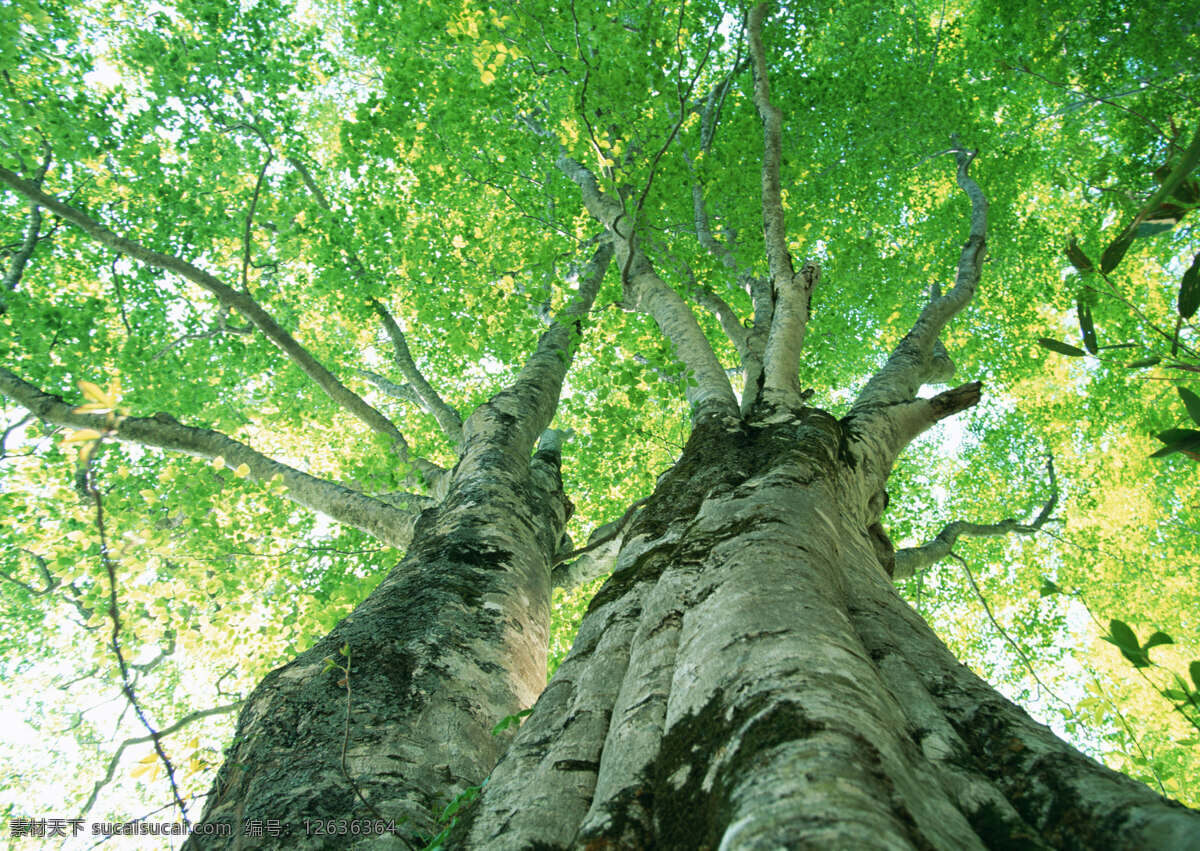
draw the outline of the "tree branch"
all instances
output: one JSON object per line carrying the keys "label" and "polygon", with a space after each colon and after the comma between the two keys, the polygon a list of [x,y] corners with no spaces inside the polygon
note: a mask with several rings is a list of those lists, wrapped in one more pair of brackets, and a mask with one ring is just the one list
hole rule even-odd
{"label": "tree branch", "polygon": [[939,339],[942,330],[951,319],[969,303],[979,285],[986,249],[987,199],[978,185],[968,174],[968,169],[976,155],[955,147],[957,166],[957,183],[971,201],[970,229],[968,239],[961,252],[954,287],[943,296],[937,283],[932,286],[930,299],[910,331],[897,345],[886,364],[872,377],[856,401],[852,410],[858,410],[866,406],[894,403],[914,399],[922,384],[946,381],[953,375],[954,367]]}
{"label": "tree branch", "polygon": [[725,372],[690,308],[657,274],[636,239],[622,204],[601,191],[592,172],[564,153],[557,160],[558,168],[580,187],[585,206],[591,215],[603,224],[615,240],[617,260],[628,273],[625,302],[634,308],[651,315],[695,378],[697,386],[686,391],[694,415],[709,407],[726,412],[737,412],[737,401]]}
{"label": "tree branch", "polygon": [[918,547],[901,549],[895,555],[894,579],[908,578],[951,555],[955,543],[962,537],[1002,537],[1012,534],[1031,535],[1037,533],[1049,520],[1058,503],[1059,493],[1052,457],[1047,460],[1048,477],[1051,489],[1051,495],[1033,522],[1026,525],[1013,518],[990,524],[982,524],[963,521],[955,521],[946,525],[934,539]]}
{"label": "tree branch", "polygon": [[183,259],[151,250],[137,242],[120,236],[80,211],[44,193],[34,185],[0,166],[0,181],[18,193],[77,226],[99,243],[161,270],[176,274],[216,296],[222,304],[243,314],[256,326],[335,402],[367,424],[372,430],[390,439],[402,461],[410,461],[420,468],[429,467],[427,474],[435,474],[441,470],[423,459],[411,458],[407,442],[397,428],[382,414],[351,391],[277,323],[249,294],[239,292]]}
{"label": "tree branch", "polygon": [[220,432],[183,425],[166,414],[160,413],[150,417],[114,417],[104,414],[79,413],[59,396],[48,394],[4,368],[0,368],[0,391],[47,423],[74,429],[91,429],[121,440],[210,459],[221,457],[234,469],[245,463],[250,479],[267,482],[278,475],[288,499],[339,522],[365,532],[394,547],[404,549],[411,540],[416,517],[410,513],[330,481],[313,476],[270,458]]}
{"label": "tree branch", "polygon": [[626,531],[641,508],[650,497],[646,497],[632,503],[621,517],[594,530],[590,536],[587,545],[556,557],[552,572],[552,580],[555,587],[568,591],[593,580],[612,570]]}
{"label": "tree branch", "polygon": [[[0,286],[0,314],[5,311],[3,291],[14,291],[22,279],[26,266],[41,238],[40,232],[42,220],[41,209],[37,203],[30,201],[30,217],[25,237],[13,256]],[[51,151],[48,144],[43,143],[43,160],[34,175],[31,185],[40,189],[51,162]]]}
{"label": "tree branch", "polygon": [[408,384],[400,385],[383,376],[372,371],[360,368],[355,370],[355,373],[366,379],[379,390],[390,397],[414,405],[419,408],[425,409],[423,401],[412,386]]}
{"label": "tree branch", "polygon": [[771,283],[773,312],[763,358],[763,387],[755,394],[789,405],[801,405],[798,373],[799,359],[808,320],[812,291],[819,282],[819,267],[813,262],[806,263],[798,275],[795,271],[787,245],[786,220],[783,208],[780,172],[782,144],[782,112],[770,102],[770,86],[762,35],[762,26],[769,4],[764,2],[754,7],[749,14],[748,33],[754,76],[754,102],[764,127],[764,147],[761,187],[765,244]]}
{"label": "tree branch", "polygon": [[246,216],[243,239],[242,291],[249,293],[248,270],[250,263],[252,244],[252,225],[255,211],[267,169],[273,160],[273,155],[268,153],[259,172],[249,207]]}
{"label": "tree branch", "polygon": [[79,817],[84,819],[94,804],[101,790],[111,782],[125,750],[130,747],[146,743],[169,736],[191,724],[206,717],[230,713],[237,710],[242,705],[243,701],[236,702],[193,712],[184,716],[169,726],[152,735],[129,738],[122,741],[117,750],[109,762],[105,776],[100,780],[95,782],[93,790],[84,804]]}
{"label": "tree branch", "polygon": [[614,255],[612,240],[603,239],[580,276],[576,296],[557,313],[551,326],[540,336],[536,349],[525,362],[515,380],[474,411],[464,424],[460,466],[475,464],[475,449],[493,445],[492,434],[507,434],[506,450],[527,461],[555,415],[566,373],[572,362],[581,337],[582,321],[590,310]]}
{"label": "tree branch", "polygon": [[409,350],[405,336],[398,324],[381,302],[371,298],[370,303],[380,318],[392,342],[396,366],[420,399],[421,407],[433,416],[446,436],[456,445],[462,438],[462,416],[444,401],[419,370]]}

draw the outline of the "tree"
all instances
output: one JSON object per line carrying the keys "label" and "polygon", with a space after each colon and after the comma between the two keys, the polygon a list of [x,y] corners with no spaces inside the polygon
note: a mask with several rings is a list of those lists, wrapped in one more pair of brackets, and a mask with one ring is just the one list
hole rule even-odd
{"label": "tree", "polygon": [[[915,42],[896,36],[895,14],[851,6],[816,28],[815,11],[720,7],[473,7],[353,8],[353,32],[302,27],[283,5],[183,4],[145,14],[155,26],[112,30],[106,47],[145,94],[87,85],[96,49],[8,77],[8,109],[23,121],[0,175],[27,224],[11,256],[6,313],[13,369],[0,372],[3,393],[49,426],[79,429],[81,494],[102,572],[90,582],[29,546],[46,590],[12,576],[27,595],[68,597],[88,628],[108,620],[125,696],[138,707],[128,644],[175,643],[180,624],[141,600],[141,636],[124,626],[120,595],[134,596],[106,505],[137,488],[117,441],[199,456],[216,467],[184,513],[220,513],[238,480],[255,483],[405,554],[358,605],[317,642],[266,676],[241,707],[237,733],[205,803],[202,823],[234,828],[194,844],[342,847],[344,837],[300,834],[307,819],[398,821],[400,837],[438,834],[440,801],[475,796],[447,840],[467,847],[848,845],[1184,847],[1200,838],[1200,817],[1077,753],[961,665],[892,585],[948,555],[961,535],[1044,529],[1056,498],[1028,523],[949,526],[932,544],[895,550],[883,525],[899,457],[928,428],[981,402],[980,380],[921,396],[953,375],[952,348],[976,368],[996,350],[953,337],[949,324],[978,300],[988,243],[987,143],[1012,167],[1084,160],[1089,151],[1007,147],[994,116],[1018,123],[1042,108],[1021,86],[987,86],[961,55],[996,39],[986,16],[915,20]],[[599,466],[632,428],[613,426],[614,412],[634,417],[643,432],[687,435],[676,457],[625,459],[646,481],[653,460],[668,466],[640,501],[580,497],[580,505],[614,518],[577,549],[563,533],[574,507],[559,475],[564,451],[591,460],[578,489],[598,492]],[[554,586],[570,589],[612,572],[589,603],[573,648],[542,693]],[[1038,316],[1040,279],[986,305],[979,334],[1017,335]],[[64,17],[22,31],[34,58],[93,36]],[[132,391],[81,384],[89,403],[80,408],[38,386],[68,387],[101,361]],[[936,259],[963,228],[955,190],[968,200],[966,236],[952,285],[942,289]],[[1054,273],[1048,254],[1018,250],[1060,230],[1043,223],[1004,240],[1004,250]],[[997,174],[988,192],[1006,225],[1031,185]],[[461,403],[450,405],[426,374],[459,375],[475,353],[480,387],[452,383]],[[646,366],[621,413],[611,406],[611,371]],[[390,342],[397,385],[365,354],[380,324]],[[850,405],[835,417],[803,387],[818,375]],[[1154,45],[1165,75],[1194,37],[1184,31]],[[1038,21],[1011,23],[1029,50],[1053,56]],[[343,445],[334,459],[306,432],[336,421]],[[1011,388],[1032,373],[1010,350],[995,359]],[[112,294],[69,316],[54,301],[90,291]],[[413,332],[444,339],[419,365],[408,344]],[[246,824],[290,823],[292,835],[242,837]],[[850,34],[868,33],[845,64],[826,56]],[[927,61],[929,84],[907,93],[897,83]],[[149,463],[161,484],[198,476]],[[1121,59],[1143,74],[1146,51],[1135,45]],[[847,261],[833,260],[835,232],[849,233]],[[103,101],[77,125],[64,117],[72,107]],[[162,295],[173,288],[200,305],[190,313]],[[534,707],[517,734],[492,728]],[[357,393],[336,374],[353,370],[368,389]],[[514,348],[547,322],[531,355]],[[828,233],[813,222],[840,197]],[[300,398],[304,414],[274,418],[275,412]],[[816,156],[806,161],[791,138],[802,133]],[[1111,125],[1129,151],[1146,141]],[[168,507],[156,521],[168,533],[179,515]],[[158,734],[147,722],[160,761],[172,765]],[[922,154],[919,178],[896,167]],[[580,344],[601,353],[571,367]],[[387,416],[385,396],[414,406]],[[863,115],[830,107],[864,99]],[[156,552],[158,575],[177,565]],[[897,142],[887,117],[914,139]]]}

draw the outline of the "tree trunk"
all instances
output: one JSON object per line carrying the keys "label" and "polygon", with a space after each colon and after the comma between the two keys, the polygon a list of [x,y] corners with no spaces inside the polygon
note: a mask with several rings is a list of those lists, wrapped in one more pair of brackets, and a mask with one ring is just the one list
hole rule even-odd
{"label": "tree trunk", "polygon": [[456,829],[449,847],[516,848],[1155,848],[1200,847],[1200,816],[1079,754],[961,665],[892,587],[878,532],[878,472],[891,466],[869,424],[809,409],[795,414],[770,413],[745,421],[726,415],[700,419],[680,461],[662,480],[627,535],[615,572],[591,604],[577,640],[478,800]]}
{"label": "tree trunk", "polygon": [[[482,452],[466,451],[441,505],[422,514],[406,556],[362,604],[313,647],[262,680],[241,712],[236,737],[207,802],[203,823],[230,825],[229,837],[195,836],[192,848],[344,848],[358,836],[318,835],[305,828],[327,819],[395,822],[399,834],[436,833],[435,818],[456,792],[484,780],[512,735],[491,736],[495,723],[532,705],[545,684],[551,595],[550,567],[566,521],[567,503],[561,487],[558,450],[542,450],[530,461],[503,449],[504,440],[490,440]],[[283,827],[281,834],[246,835],[248,826],[273,820]],[[378,847],[407,847],[391,833],[374,837]],[[503,430],[506,414],[493,410],[492,423]],[[350,671],[328,668],[326,658]]]}

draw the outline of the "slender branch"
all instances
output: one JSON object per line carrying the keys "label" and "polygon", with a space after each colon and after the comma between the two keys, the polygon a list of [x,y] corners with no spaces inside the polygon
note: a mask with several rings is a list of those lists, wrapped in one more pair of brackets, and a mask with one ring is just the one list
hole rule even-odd
{"label": "slender branch", "polygon": [[[41,238],[41,228],[42,220],[41,209],[36,202],[31,202],[29,222],[25,237],[12,257],[7,271],[0,285],[0,313],[4,313],[3,291],[14,291],[20,283],[28,262]],[[48,144],[43,143],[43,159],[30,184],[40,189],[51,162],[51,151]]]}
{"label": "slender branch", "polygon": [[773,313],[763,355],[762,385],[754,395],[789,405],[801,405],[798,371],[800,355],[808,322],[812,291],[819,282],[819,267],[813,262],[806,263],[797,275],[787,245],[786,219],[783,207],[780,171],[782,155],[782,112],[770,101],[770,85],[761,28],[770,4],[765,2],[757,5],[749,12],[748,35],[754,75],[754,103],[763,123],[764,143],[761,185],[761,201],[766,250],[772,293]]}
{"label": "slender branch", "polygon": [[456,445],[462,438],[462,418],[458,411],[448,405],[426,379],[417,366],[407,344],[405,335],[391,314],[382,303],[375,299],[371,299],[370,303],[378,315],[392,342],[396,366],[420,399],[421,405],[425,410],[432,414],[445,435]]}
{"label": "slender branch", "polygon": [[317,202],[319,206],[328,211],[331,210],[331,206],[327,198],[319,186],[314,179],[310,171],[302,161],[296,157],[290,156],[287,159],[289,164],[299,173],[306,186]]}
{"label": "slender branch", "polygon": [[553,565],[552,576],[554,587],[569,591],[612,570],[625,533],[641,508],[650,497],[645,497],[631,504],[621,517],[594,530],[585,546],[556,557]]}
{"label": "slender branch", "polygon": [[[149,735],[124,739],[110,760],[104,778],[95,782],[93,790],[82,807],[80,818],[84,818],[94,805],[99,794],[106,785],[111,782],[125,750],[130,747],[153,741],[155,737]],[[170,736],[194,722],[210,716],[226,714],[236,711],[244,702],[240,700],[232,703],[192,712],[182,717],[172,724],[159,731],[156,736],[160,739]]]}
{"label": "slender branch", "polygon": [[948,322],[970,302],[978,286],[986,251],[987,199],[978,185],[967,173],[975,154],[956,147],[957,183],[971,201],[970,227],[968,239],[961,252],[954,287],[943,295],[938,284],[932,285],[930,299],[909,332],[897,345],[887,362],[870,380],[856,401],[852,410],[859,410],[867,406],[894,403],[913,399],[923,384],[949,380],[953,373],[953,366],[943,348],[938,347],[939,335]]}
{"label": "slender branch", "polygon": [[273,154],[268,154],[259,172],[249,207],[246,216],[243,240],[242,291],[248,293],[249,289],[248,280],[248,270],[250,263],[252,244],[252,228],[254,215],[266,171],[273,159]]}
{"label": "slender branch", "polygon": [[688,398],[695,413],[708,406],[729,412],[737,412],[737,403],[727,376],[690,308],[658,275],[636,239],[622,204],[601,191],[592,172],[564,153],[557,160],[558,168],[580,187],[585,207],[614,236],[618,261],[628,270],[626,305],[651,315],[685,364],[693,373],[697,386],[688,388]]}
{"label": "slender branch", "polygon": [[893,579],[907,578],[930,567],[950,555],[956,542],[962,537],[1003,537],[1013,534],[1028,535],[1037,534],[1050,520],[1060,498],[1052,457],[1047,459],[1047,468],[1051,495],[1033,522],[1026,524],[1011,518],[989,525],[957,520],[946,525],[934,539],[918,547],[901,549],[896,552]]}
{"label": "slender branch", "polygon": [[967,562],[960,556],[953,552],[949,555],[962,566],[975,596],[982,606],[988,619],[1004,640],[1010,646],[1020,659],[1038,686],[1049,696],[1063,706],[1070,706],[1066,702],[1047,686],[1043,683],[1031,661],[1019,644],[1014,640],[996,618],[986,598],[980,589]]}
{"label": "slender branch", "polygon": [[163,412],[150,417],[115,417],[103,414],[79,413],[59,396],[46,393],[0,366],[0,391],[45,422],[73,429],[91,429],[121,440],[210,459],[221,457],[234,469],[246,464],[249,479],[266,482],[278,476],[287,498],[334,520],[365,532],[394,547],[404,549],[411,540],[416,519],[414,515],[333,482],[310,475],[273,459],[217,431],[186,426]]}
{"label": "slender branch", "polygon": [[770,4],[763,2],[752,8],[749,15],[748,32],[754,80],[754,102],[763,125],[764,145],[761,185],[761,201],[768,262],[772,282],[778,292],[781,286],[790,283],[795,274],[786,242],[786,225],[782,202],[780,171],[782,144],[782,112],[770,102],[770,86],[762,37],[762,25]]}
{"label": "slender branch", "polygon": [[1103,104],[1114,107],[1136,118],[1150,128],[1176,150],[1181,149],[1173,137],[1165,132],[1151,120],[1144,115],[1134,110],[1114,102],[1118,98],[1140,93],[1145,90],[1144,86],[1136,89],[1105,96],[1094,95],[1086,90],[1074,87],[1067,84],[1055,81],[1040,73],[1030,70],[1025,64],[1014,68],[1017,71],[1042,80],[1052,86],[1081,96],[1088,102]]}
{"label": "slender branch", "polygon": [[397,428],[382,414],[351,391],[277,323],[249,294],[237,291],[182,258],[153,251],[133,240],[122,237],[80,211],[48,195],[10,171],[0,167],[0,181],[18,193],[74,224],[99,243],[161,270],[176,274],[216,296],[222,304],[243,314],[256,326],[335,402],[367,424],[372,430],[390,439],[402,461],[412,461],[419,466],[422,459],[411,459],[407,442]]}
{"label": "slender branch", "polygon": [[698,304],[706,309],[717,319],[726,335],[733,344],[743,361],[748,354],[749,332],[742,323],[736,313],[728,303],[708,287],[696,281],[688,272],[692,282],[687,292]]}
{"label": "slender branch", "polygon": [[411,385],[407,384],[401,385],[391,381],[391,380],[372,371],[364,369],[355,369],[356,373],[367,380],[382,392],[392,398],[412,404],[425,410],[424,402]]}
{"label": "slender branch", "polygon": [[164,767],[174,800],[179,809],[184,826],[190,826],[186,805],[181,797],[175,775],[175,769],[162,744],[162,734],[152,726],[136,696],[128,665],[121,644],[122,625],[118,600],[116,565],[110,556],[105,524],[102,495],[96,486],[91,462],[94,456],[92,452],[81,453],[81,463],[85,468],[86,488],[95,506],[96,514],[95,522],[99,539],[99,554],[109,582],[109,614],[112,624],[110,644],[118,664],[121,681],[121,689],[134,713],[146,731],[155,751]]}

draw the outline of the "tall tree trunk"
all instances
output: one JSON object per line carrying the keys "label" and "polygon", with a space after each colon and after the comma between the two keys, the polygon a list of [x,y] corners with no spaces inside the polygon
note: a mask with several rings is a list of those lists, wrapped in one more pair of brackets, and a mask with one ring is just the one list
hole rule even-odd
{"label": "tall tree trunk", "polygon": [[775,410],[751,420],[719,415],[700,420],[678,464],[664,477],[626,537],[614,574],[593,600],[574,646],[472,809],[458,826],[452,847],[483,848],[1045,848],[1200,848],[1200,817],[1071,749],[961,665],[894,590],[874,525],[878,522],[877,470],[889,467],[869,424],[810,409],[785,415]]}
{"label": "tall tree trunk", "polygon": [[[459,430],[458,462],[448,474],[442,501],[421,514],[405,556],[365,601],[312,648],[264,678],[242,709],[235,739],[206,802],[203,820],[206,835],[222,823],[228,835],[194,837],[192,848],[338,848],[359,840],[358,836],[311,832],[306,828],[322,820],[393,824],[401,836],[436,833],[436,817],[452,795],[484,781],[512,735],[492,736],[498,721],[531,707],[545,685],[554,556],[562,541],[571,506],[561,486],[561,435],[548,429],[578,340],[580,321],[590,308],[613,254],[610,243],[602,241],[581,275],[578,291],[543,335],[514,382],[476,409]],[[382,847],[406,847],[393,830],[360,841]],[[287,829],[248,835],[246,827],[271,821]]]}
{"label": "tall tree trunk", "polygon": [[[305,825],[322,820],[394,820],[403,834],[436,832],[434,819],[450,795],[485,778],[512,735],[491,736],[495,723],[532,705],[545,684],[551,593],[550,566],[568,514],[556,451],[540,451],[530,464],[493,450],[475,465],[459,464],[444,502],[422,515],[407,554],[369,597],[317,644],[265,678],[254,691],[240,717],[235,741],[216,780],[202,821],[231,825],[231,836],[193,839],[202,848],[241,847],[320,848],[345,847],[351,837],[306,835]],[[245,836],[246,825],[270,820],[289,826],[290,834]],[[350,671],[328,668],[326,658]],[[394,844],[398,841],[385,833],[379,839]]]}

